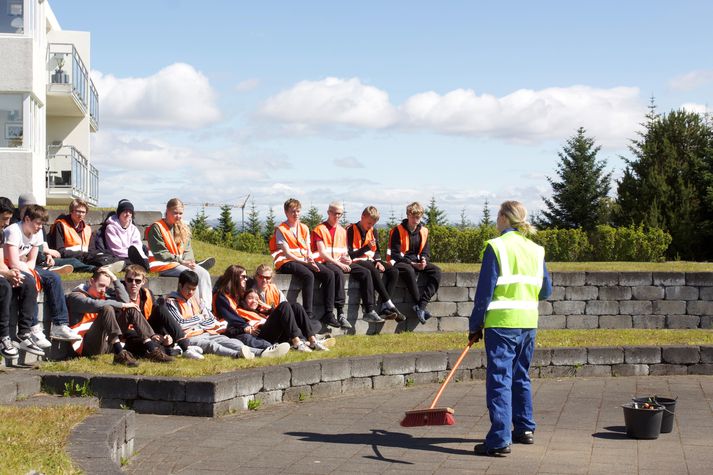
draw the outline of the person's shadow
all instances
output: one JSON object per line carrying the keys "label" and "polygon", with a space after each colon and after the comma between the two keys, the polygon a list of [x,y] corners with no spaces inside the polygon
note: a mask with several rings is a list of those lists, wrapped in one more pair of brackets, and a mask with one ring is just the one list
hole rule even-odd
{"label": "person's shadow", "polygon": [[602,428],[607,432],[602,431],[592,434],[593,437],[597,438],[613,440],[620,440],[629,438],[626,433],[626,426],[610,426]]}
{"label": "person's shadow", "polygon": [[371,445],[374,452],[374,456],[366,456],[365,458],[401,464],[413,464],[410,462],[387,458],[382,455],[379,449],[381,447],[391,447],[438,452],[456,455],[472,455],[472,450],[455,449],[442,446],[438,444],[469,443],[480,442],[476,439],[471,439],[448,437],[415,437],[409,434],[376,429],[371,429],[370,433],[357,433],[323,434],[311,432],[287,432],[286,435],[298,437],[303,441],[336,444],[346,444]]}

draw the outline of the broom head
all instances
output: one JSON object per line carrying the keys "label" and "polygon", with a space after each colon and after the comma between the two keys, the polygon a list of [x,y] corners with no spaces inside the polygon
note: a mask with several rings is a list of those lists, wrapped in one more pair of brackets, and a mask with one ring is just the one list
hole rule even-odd
{"label": "broom head", "polygon": [[455,424],[454,413],[454,409],[447,407],[442,407],[438,408],[424,409],[407,411],[404,418],[401,422],[401,426],[406,427],[410,427],[432,425],[451,425]]}

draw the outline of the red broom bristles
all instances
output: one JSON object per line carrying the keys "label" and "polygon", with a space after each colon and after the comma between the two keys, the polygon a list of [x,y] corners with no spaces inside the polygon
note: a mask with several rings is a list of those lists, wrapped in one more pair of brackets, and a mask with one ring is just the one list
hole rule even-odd
{"label": "red broom bristles", "polygon": [[447,408],[437,408],[411,411],[407,411],[405,417],[401,422],[401,426],[406,427],[412,427],[430,425],[451,425],[455,424],[454,413],[453,409],[445,407]]}

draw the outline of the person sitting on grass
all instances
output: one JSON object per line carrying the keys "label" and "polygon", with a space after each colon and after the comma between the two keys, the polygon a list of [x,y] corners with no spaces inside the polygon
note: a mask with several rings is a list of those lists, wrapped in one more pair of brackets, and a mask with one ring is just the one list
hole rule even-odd
{"label": "person sitting on grass", "polygon": [[[24,210],[22,220],[5,228],[4,233],[4,258],[9,268],[18,270],[26,275],[26,277],[36,282],[38,291],[43,289],[45,301],[48,305],[52,322],[50,333],[50,337],[56,340],[73,341],[81,340],[81,336],[68,326],[68,313],[60,277],[57,273],[35,266],[39,250],[43,245],[42,228],[48,219],[48,214],[46,209],[38,205],[28,205]],[[51,345],[45,336],[35,314],[33,318],[33,324],[31,338],[40,347],[47,348]]]}
{"label": "person sitting on grass", "polygon": [[[213,310],[218,318],[227,323],[226,335],[239,340],[250,347],[258,348],[263,350],[262,357],[282,356],[289,351],[290,345],[269,338],[270,334],[257,336],[261,333],[249,327],[248,323],[238,312],[238,303],[245,290],[245,284],[247,280],[246,270],[240,265],[230,265],[218,280],[214,289],[213,304]],[[277,318],[290,318],[294,319],[292,315],[282,315]]]}
{"label": "person sitting on grass", "polygon": [[[142,266],[131,264],[125,268],[125,275],[123,283],[131,303],[136,304],[144,318],[148,321],[155,333],[152,338],[161,345],[164,352],[170,352],[174,342],[180,340],[185,342],[185,336],[179,324],[173,319],[167,316],[165,312],[159,312],[157,304],[153,294],[145,285],[147,281],[147,272]],[[145,353],[145,348],[135,332],[129,332],[126,336],[126,349],[135,355],[140,357]]]}
{"label": "person sitting on grass", "polygon": [[[212,296],[212,282],[208,271],[215,263],[215,259],[211,257],[200,262],[196,262],[191,244],[191,230],[183,221],[184,206],[180,199],[173,198],[167,202],[164,218],[154,223],[147,229],[146,234],[149,249],[148,264],[150,271],[157,272],[162,276],[175,277],[189,269],[199,277],[198,294],[204,307],[209,309]],[[133,245],[129,251],[129,257],[132,263],[145,265],[144,259]]]}
{"label": "person sitting on grass", "polygon": [[87,283],[77,286],[67,297],[71,327],[83,337],[72,345],[76,353],[82,356],[91,356],[114,352],[113,363],[134,367],[139,365],[134,356],[124,348],[120,340],[132,331],[144,346],[146,360],[162,363],[169,363],[174,359],[165,354],[157,342],[153,331],[136,304],[131,302],[122,283],[106,266],[96,270]]}
{"label": "person sitting on grass", "polygon": [[37,291],[34,279],[16,269],[9,269],[5,263],[3,248],[3,235],[2,230],[8,225],[13,213],[13,205],[7,197],[0,197],[0,355],[11,360],[16,360],[20,357],[18,350],[10,338],[10,315],[12,303],[16,302],[18,312],[17,333],[21,350],[40,356],[44,356],[44,351],[32,338],[32,322],[37,309]]}
{"label": "person sitting on grass", "polygon": [[179,274],[177,290],[169,294],[160,305],[180,325],[186,336],[188,345],[200,347],[201,352],[237,358],[253,359],[256,354],[261,354],[264,350],[247,346],[240,341],[222,334],[226,328],[225,322],[219,322],[196,295],[196,291],[199,284],[199,276],[194,271],[185,270]]}

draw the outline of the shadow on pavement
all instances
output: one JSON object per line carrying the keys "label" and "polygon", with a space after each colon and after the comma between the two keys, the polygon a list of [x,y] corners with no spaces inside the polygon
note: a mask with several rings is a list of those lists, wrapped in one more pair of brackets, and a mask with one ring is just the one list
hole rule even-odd
{"label": "shadow on pavement", "polygon": [[591,435],[594,437],[604,439],[619,440],[624,439],[628,439],[628,436],[626,434],[626,426],[609,426],[602,428],[608,432],[597,432]]}
{"label": "shadow on pavement", "polygon": [[368,433],[357,433],[323,434],[311,432],[285,432],[286,435],[298,437],[303,441],[310,442],[342,444],[371,445],[375,455],[364,457],[371,459],[395,463],[408,464],[413,463],[383,457],[379,449],[381,447],[390,447],[421,450],[457,455],[472,455],[472,448],[467,450],[443,447],[439,444],[447,444],[462,443],[473,444],[480,441],[479,439],[471,439],[447,437],[415,437],[410,434],[373,429]]}

